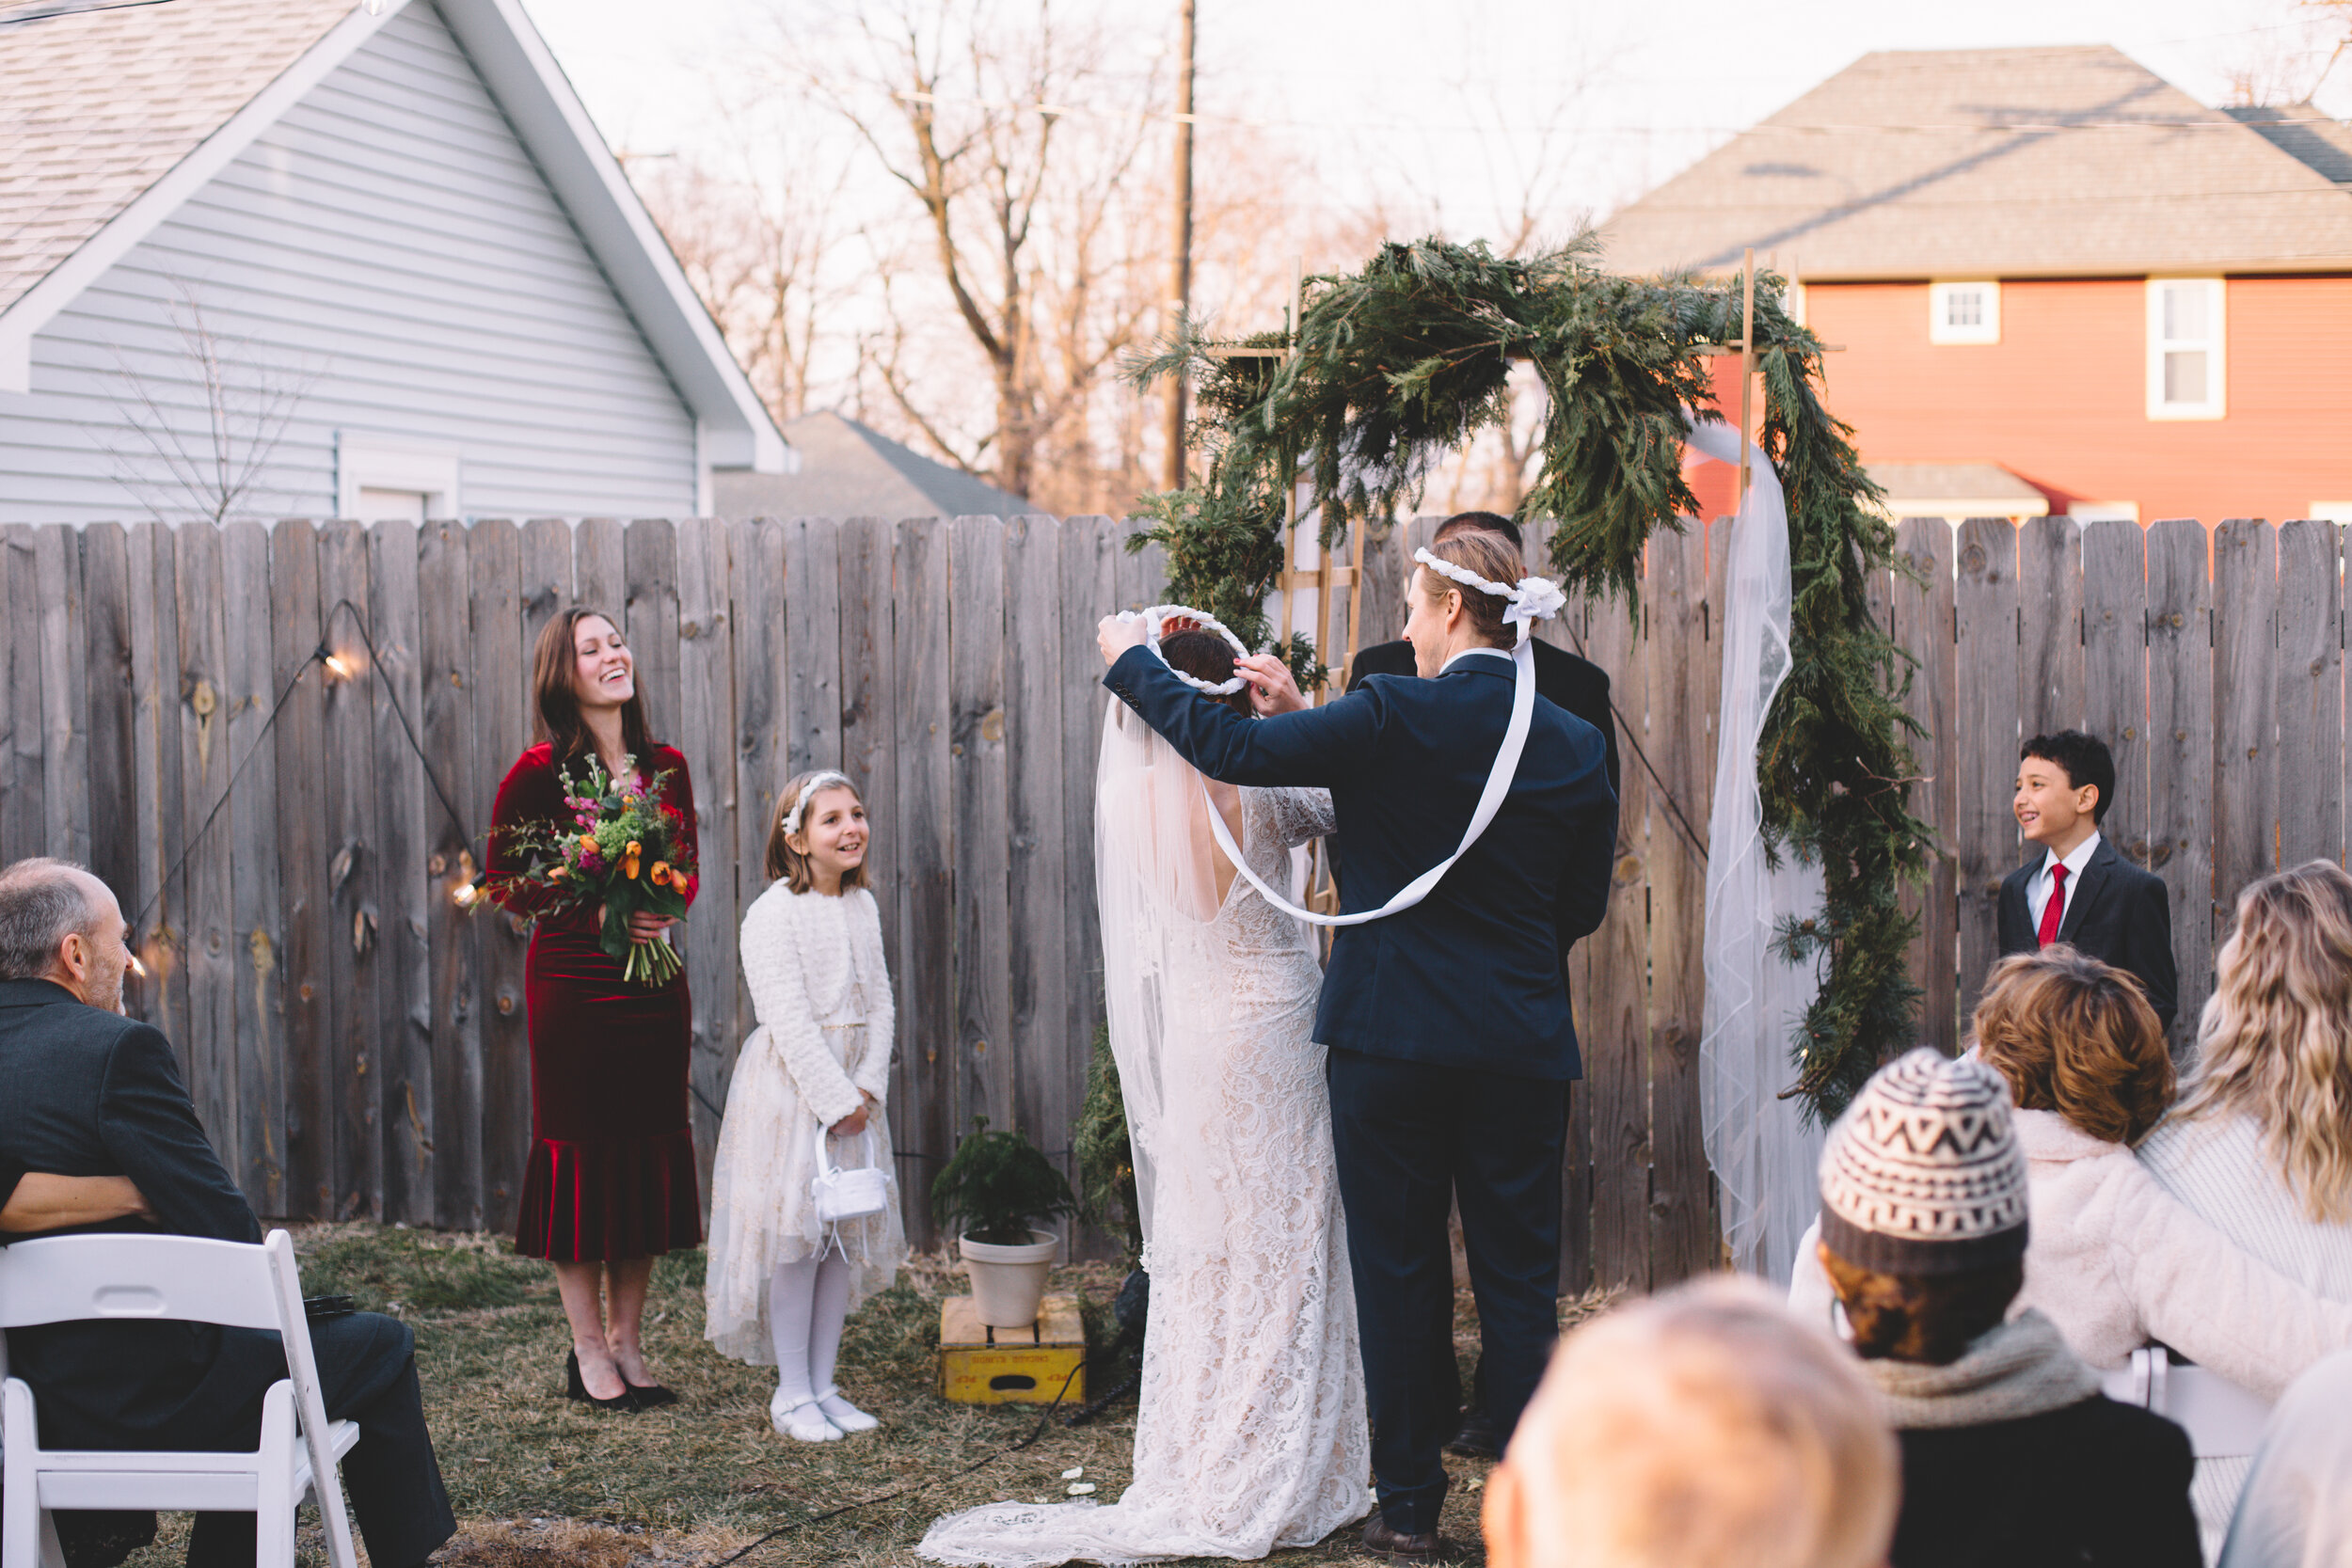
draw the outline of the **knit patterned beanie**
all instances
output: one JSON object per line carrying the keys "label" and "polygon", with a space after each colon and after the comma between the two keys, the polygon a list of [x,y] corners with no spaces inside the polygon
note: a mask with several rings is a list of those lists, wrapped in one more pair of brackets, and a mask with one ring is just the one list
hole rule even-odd
{"label": "knit patterned beanie", "polygon": [[1951,1059],[1921,1047],[1878,1071],[1831,1130],[1819,1166],[1822,1241],[1842,1259],[1866,1270],[1904,1275],[1938,1275],[1966,1272],[2022,1259],[2027,1246],[2028,1164],[2014,1133],[2008,1085],[1995,1070],[1972,1058]]}

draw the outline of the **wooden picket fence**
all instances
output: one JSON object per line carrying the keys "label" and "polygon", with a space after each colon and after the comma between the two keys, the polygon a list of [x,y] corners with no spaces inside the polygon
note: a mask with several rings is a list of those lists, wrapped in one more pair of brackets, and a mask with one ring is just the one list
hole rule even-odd
{"label": "wooden picket fence", "polygon": [[[686,753],[696,787],[706,877],[684,942],[695,1002],[692,1079],[698,1147],[707,1164],[736,1049],[754,1019],[736,970],[734,927],[761,886],[765,833],[782,780],[808,767],[839,766],[860,781],[878,817],[873,863],[900,1008],[892,1109],[912,1230],[932,1240],[920,1195],[975,1114],[1023,1130],[1065,1161],[1102,1005],[1091,865],[1092,777],[1104,704],[1094,619],[1159,594],[1157,561],[1121,548],[1128,525],[1106,518],[918,519],[161,526],[8,527],[0,557],[0,861],[46,852],[86,861],[119,893],[148,971],[130,1005],[172,1037],[206,1127],[262,1212],[509,1227],[530,1126],[522,934],[495,910],[460,911],[451,894],[479,858],[495,787],[529,737],[528,654],[540,626],[572,601],[620,616],[658,728]],[[1899,545],[1918,573],[1871,585],[1891,630],[1920,661],[1908,701],[1924,726],[1918,804],[1943,837],[1913,964],[1929,995],[1921,1037],[1950,1046],[1994,951],[1994,889],[2022,856],[2008,806],[2019,735],[2079,723],[2110,740],[2122,776],[2108,832],[2172,887],[2185,1037],[2210,986],[2211,955],[2237,887],[2276,865],[2344,851],[2341,535],[2328,523],[2119,523],[1905,521]],[[1700,958],[1726,527],[1654,540],[1637,622],[1619,605],[1578,605],[1544,631],[1612,673],[1623,755],[1623,813],[1611,917],[1570,965],[1588,1077],[1573,1100],[1563,1283],[1662,1284],[1715,1264],[1719,1247],[1694,1085],[1704,985]],[[1360,641],[1396,636],[1410,553],[1435,525],[1423,518],[1367,542]]]}
{"label": "wooden picket fence", "polygon": [[[1905,520],[1898,545],[1918,576],[1881,585],[1892,632],[1920,662],[1908,706],[1928,734],[1917,747],[1924,781],[1915,800],[1944,843],[1922,908],[1914,972],[1928,990],[1924,1037],[1948,1048],[1960,1037],[1995,952],[1998,883],[2026,858],[2010,811],[2018,738],[2072,726],[2101,736],[2115,752],[2119,786],[2104,829],[2123,855],[2159,874],[2169,888],[2181,1008],[2172,1034],[2176,1055],[2186,1054],[2240,888],[2276,868],[2344,856],[2344,530],[2328,521],[2158,521],[2150,526],[2038,517],[2015,529],[2005,520]],[[1957,963],[1929,958],[1958,950]]]}

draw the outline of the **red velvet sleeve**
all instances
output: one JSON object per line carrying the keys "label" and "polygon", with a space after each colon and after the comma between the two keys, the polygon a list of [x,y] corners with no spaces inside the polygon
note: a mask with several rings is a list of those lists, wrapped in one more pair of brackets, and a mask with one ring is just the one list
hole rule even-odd
{"label": "red velvet sleeve", "polygon": [[514,830],[533,822],[552,822],[563,813],[563,789],[545,746],[533,746],[519,757],[501,784],[494,806],[491,833],[487,848],[487,873],[494,896],[502,907],[519,915],[535,915],[552,905],[555,895],[549,889],[507,884],[504,879],[527,869],[527,860],[510,844]]}
{"label": "red velvet sleeve", "polygon": [[690,907],[698,894],[702,879],[697,819],[690,771],[683,754],[664,746],[661,750],[660,769],[671,774],[663,793],[664,802],[677,812],[682,819],[681,835],[686,851],[696,870],[691,891],[686,899]]}

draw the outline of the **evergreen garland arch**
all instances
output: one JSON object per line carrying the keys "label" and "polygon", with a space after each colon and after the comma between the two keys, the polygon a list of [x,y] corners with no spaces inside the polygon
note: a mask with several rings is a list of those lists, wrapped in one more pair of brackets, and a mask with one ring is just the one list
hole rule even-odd
{"label": "evergreen garland arch", "polygon": [[[1541,470],[1518,515],[1555,520],[1550,562],[1570,591],[1636,600],[1642,549],[1656,529],[1682,529],[1698,505],[1682,474],[1685,406],[1707,416],[1716,401],[1703,346],[1738,340],[1742,308],[1738,280],[1625,278],[1600,270],[1588,234],[1557,250],[1519,260],[1435,239],[1385,245],[1358,274],[1311,277],[1292,357],[1222,356],[1191,326],[1131,372],[1138,383],[1179,372],[1194,377],[1201,415],[1190,436],[1209,465],[1199,486],[1148,499],[1131,548],[1164,546],[1174,600],[1202,606],[1256,647],[1271,641],[1262,605],[1282,568],[1285,490],[1295,474],[1311,483],[1326,547],[1340,544],[1351,520],[1387,526],[1439,460],[1506,414],[1505,388],[1513,361],[1531,360],[1549,398],[1540,442]],[[1823,960],[1823,985],[1790,1042],[1791,1087],[1822,1122],[1836,1117],[1883,1059],[1911,1046],[1916,995],[1904,960],[1917,920],[1899,906],[1901,883],[1924,877],[1931,832],[1909,809],[1914,722],[1900,706],[1910,661],[1867,610],[1865,574],[1901,565],[1850,433],[1820,403],[1821,343],[1786,313],[1783,278],[1756,279],[1755,338],[1764,393],[1761,443],[1787,493],[1792,574],[1791,670],[1766,720],[1757,767],[1767,846],[1824,872],[1822,916],[1782,930],[1777,946],[1788,958]],[[1305,638],[1279,649],[1307,680],[1324,673]],[[1247,346],[1282,348],[1281,335],[1263,335]]]}

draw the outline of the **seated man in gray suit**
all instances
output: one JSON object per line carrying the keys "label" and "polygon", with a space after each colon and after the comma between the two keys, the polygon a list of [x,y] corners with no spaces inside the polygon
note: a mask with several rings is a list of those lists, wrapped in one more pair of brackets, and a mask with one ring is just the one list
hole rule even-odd
{"label": "seated man in gray suit", "polygon": [[[119,1013],[128,930],[113,894],[85,869],[58,860],[25,860],[0,870],[0,1180],[9,1172],[128,1179],[141,1208],[68,1229],[165,1232],[258,1243],[262,1227],[208,1143],[162,1034]],[[258,1446],[262,1395],[286,1370],[277,1333],[161,1321],[66,1323],[9,1332],[10,1370],[33,1388],[45,1444],[67,1449],[250,1449]],[[352,1314],[313,1322],[310,1332],[328,1418],[355,1419],[362,1434],[342,1469],[371,1560],[380,1568],[417,1568],[455,1528],[422,1416],[410,1328],[380,1314]],[[253,1514],[200,1514],[187,1550],[191,1568],[252,1562],[256,1547]],[[62,1520],[60,1531],[78,1568],[113,1551],[73,1552],[73,1543],[122,1538],[118,1515],[98,1532]]]}

